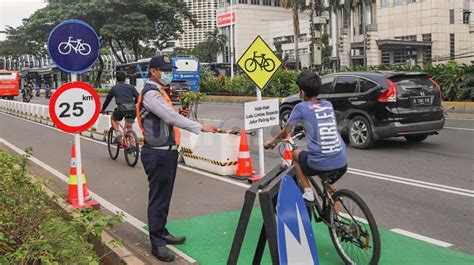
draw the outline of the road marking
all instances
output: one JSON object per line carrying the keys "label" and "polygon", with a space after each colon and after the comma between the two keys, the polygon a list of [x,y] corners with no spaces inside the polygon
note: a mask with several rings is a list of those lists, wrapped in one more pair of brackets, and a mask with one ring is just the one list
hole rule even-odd
{"label": "road marking", "polygon": [[[89,189],[89,193],[95,200],[99,201],[102,206],[108,210],[113,213],[123,213],[126,221],[133,226],[142,232],[148,235],[148,231],[143,228],[147,225],[138,219],[100,196]],[[58,171],[52,167],[33,156],[30,156],[29,160],[47,171],[66,183],[69,183],[69,178],[65,175]],[[175,247],[174,246],[168,245],[167,247],[187,261],[191,263],[197,263],[197,261]],[[0,138],[0,143],[2,143],[20,155],[24,155],[26,153],[16,146],[10,143],[2,138]]]}
{"label": "road marking", "polygon": [[460,118],[444,118],[447,120],[455,120],[470,121],[474,121],[474,119],[470,119]]}
{"label": "road marking", "polygon": [[453,244],[442,241],[428,237],[424,236],[398,228],[393,228],[395,229],[391,229],[390,231],[409,237],[413,238],[430,243],[436,245],[440,246],[445,248],[453,246]]}
{"label": "road marking", "polygon": [[417,187],[439,191],[443,192],[448,193],[474,198],[474,191],[470,190],[464,189],[433,183],[415,180],[384,174],[362,170],[357,169],[349,168],[347,173],[378,179]]}
{"label": "road marking", "polygon": [[[358,169],[354,168],[348,168],[348,173],[392,182],[428,189],[464,196],[470,197],[474,197],[474,191],[460,188],[433,183],[404,178],[391,175],[368,171]],[[244,188],[251,187],[249,185],[235,181],[207,172],[197,169],[192,168],[182,165],[178,165],[179,168],[203,175],[204,176],[208,177],[231,184]],[[21,119],[25,121],[67,134],[72,135],[68,133],[63,132],[57,128],[42,124],[26,119],[9,114],[0,112],[1,113],[8,116]],[[108,145],[104,142],[87,137],[81,136],[83,139],[106,146]]]}
{"label": "road marking", "polygon": [[[353,216],[354,219],[358,221],[368,225],[368,221],[364,218],[355,216]],[[339,215],[347,219],[352,219],[352,218],[349,214],[341,212],[340,211]]]}
{"label": "road marking", "polygon": [[[197,169],[192,168],[187,166],[178,164],[178,167],[185,170],[203,175],[204,176],[217,180],[235,185],[246,189],[250,187],[251,185],[246,184],[236,181],[208,172]],[[74,134],[64,132],[55,127],[53,127],[43,124],[39,123],[20,117],[15,116],[10,114],[0,112],[0,113],[13,118],[17,118],[36,125],[42,126],[49,129],[60,132],[61,133],[69,135],[73,135]],[[107,143],[89,137],[81,136],[82,139],[95,143],[105,146],[107,146]]]}
{"label": "road marking", "polygon": [[231,184],[247,189],[252,185],[242,183],[237,181],[236,181],[220,176],[207,172],[197,169],[192,168],[184,165],[178,165],[178,167],[185,170],[203,175],[208,177],[214,179]]}
{"label": "road marking", "polygon": [[444,129],[460,130],[473,131],[474,131],[474,129],[469,128],[453,127],[444,127]]}

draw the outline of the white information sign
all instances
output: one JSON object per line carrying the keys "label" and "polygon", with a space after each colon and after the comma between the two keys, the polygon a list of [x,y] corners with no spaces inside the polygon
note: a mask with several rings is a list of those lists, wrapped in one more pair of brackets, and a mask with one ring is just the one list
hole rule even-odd
{"label": "white information sign", "polygon": [[279,99],[271,99],[269,100],[256,101],[245,103],[245,130],[251,130],[280,125],[279,124]]}

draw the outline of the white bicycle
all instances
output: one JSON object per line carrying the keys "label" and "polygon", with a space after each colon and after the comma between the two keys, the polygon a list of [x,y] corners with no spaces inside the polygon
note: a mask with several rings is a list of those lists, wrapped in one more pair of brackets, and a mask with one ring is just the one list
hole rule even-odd
{"label": "white bicycle", "polygon": [[69,37],[68,41],[66,42],[61,42],[58,47],[58,51],[63,55],[69,55],[73,49],[76,54],[78,53],[81,55],[86,56],[90,54],[91,50],[91,46],[87,43],[83,43],[81,39],[79,39],[73,40],[73,37]]}

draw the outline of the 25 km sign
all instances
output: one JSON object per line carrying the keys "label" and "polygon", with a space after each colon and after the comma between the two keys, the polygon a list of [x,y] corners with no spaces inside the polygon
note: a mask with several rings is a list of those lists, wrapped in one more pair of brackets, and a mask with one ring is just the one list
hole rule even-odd
{"label": "25 km sign", "polygon": [[50,117],[56,126],[63,131],[70,133],[77,133],[85,131],[91,127],[97,121],[100,111],[100,99],[96,91],[88,84],[81,82],[71,82],[60,87],[53,95],[50,101],[49,108]]}

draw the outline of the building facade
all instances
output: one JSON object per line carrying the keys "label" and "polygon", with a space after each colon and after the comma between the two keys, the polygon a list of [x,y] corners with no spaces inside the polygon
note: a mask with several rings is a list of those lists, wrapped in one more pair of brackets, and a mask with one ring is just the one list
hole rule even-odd
{"label": "building facade", "polygon": [[[282,57],[286,58],[290,62],[295,60],[295,55],[293,27],[293,14],[291,9],[282,8],[280,5],[280,0],[234,0],[232,6],[229,0],[220,0],[217,12],[217,26],[223,34],[227,36],[227,44],[224,49],[224,52],[218,56],[218,62],[230,63],[232,55],[235,63],[239,59],[256,37],[260,35],[273,50],[278,50],[275,46],[277,42],[281,44]],[[302,67],[309,63],[309,57],[310,35],[310,25],[308,12],[302,12],[299,14],[300,24],[299,53]],[[231,54],[231,46],[235,48]]]}
{"label": "building facade", "polygon": [[204,41],[206,37],[206,33],[210,32],[215,29],[216,23],[216,13],[218,5],[219,0],[184,0],[188,7],[191,13],[195,15],[197,22],[197,26],[194,26],[190,21],[186,20],[183,21],[183,29],[184,31],[179,40],[179,44],[177,46],[181,48],[192,49],[199,43]]}
{"label": "building facade", "polygon": [[430,62],[437,63],[444,63],[452,58],[461,63],[469,63],[474,60],[474,23],[471,15],[474,4],[474,0],[374,0],[371,5],[366,6],[359,0],[351,1],[352,11],[349,15],[345,14],[343,8],[331,12],[330,26],[331,42],[333,46],[332,57],[335,66],[342,67],[366,64],[370,66],[385,64],[404,64],[408,63],[422,65]]}

